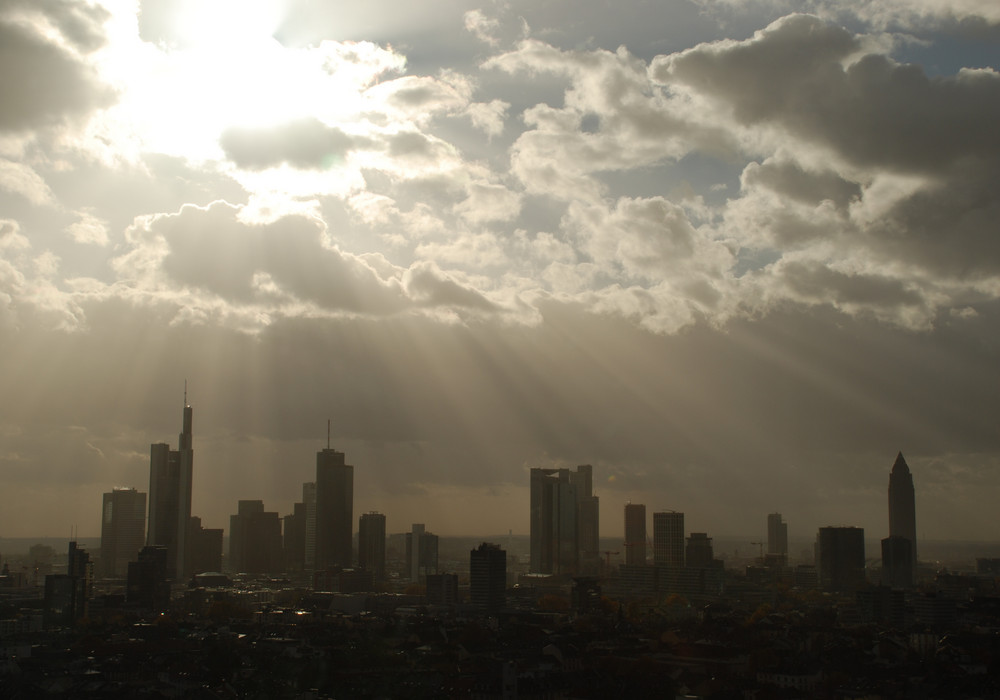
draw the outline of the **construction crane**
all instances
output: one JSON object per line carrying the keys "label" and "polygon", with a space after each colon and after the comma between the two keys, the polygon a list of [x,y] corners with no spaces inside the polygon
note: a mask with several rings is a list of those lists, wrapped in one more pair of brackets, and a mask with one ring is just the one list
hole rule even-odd
{"label": "construction crane", "polygon": [[763,549],[764,543],[759,541],[750,542],[751,545],[759,545],[759,561],[762,566],[764,562],[764,558]]}

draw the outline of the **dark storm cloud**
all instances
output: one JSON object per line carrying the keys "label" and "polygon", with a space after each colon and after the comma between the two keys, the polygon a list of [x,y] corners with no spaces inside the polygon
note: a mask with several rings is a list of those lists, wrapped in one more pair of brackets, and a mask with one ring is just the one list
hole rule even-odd
{"label": "dark storm cloud", "polygon": [[929,78],[919,66],[897,64],[883,54],[865,53],[863,43],[845,29],[806,15],[792,15],[777,21],[748,41],[707,44],[653,60],[652,75],[665,83],[681,84],[730,106],[737,121],[749,125],[774,124],[801,138],[826,144],[852,163],[896,170],[935,173],[967,158],[996,160],[1000,150],[1000,132],[995,127],[1000,108],[1000,76],[991,71],[964,71],[954,76]]}
{"label": "dark storm cloud", "polygon": [[0,15],[0,99],[0,131],[22,131],[57,124],[68,118],[83,115],[112,101],[112,95],[109,89],[100,82],[93,70],[68,51],[21,24],[10,24]]}
{"label": "dark storm cloud", "polygon": [[840,209],[845,209],[851,202],[860,199],[862,189],[858,183],[847,181],[832,171],[818,172],[809,172],[796,163],[768,160],[763,163],[750,163],[743,172],[742,179],[744,187],[763,186],[777,193],[808,204],[817,205],[826,200],[833,202]]}
{"label": "dark storm cloud", "polygon": [[995,278],[1000,272],[1000,238],[997,234],[997,223],[1000,219],[1000,161],[988,168],[974,163],[955,171],[946,179],[922,190],[896,204],[886,215],[873,223],[870,230],[876,235],[871,239],[872,248],[887,259],[909,260],[934,273],[970,282]]}
{"label": "dark storm cloud", "polygon": [[326,169],[341,162],[352,149],[368,147],[371,143],[365,138],[348,135],[338,128],[327,125],[315,118],[307,117],[276,126],[262,127],[231,127],[220,136],[220,143],[227,157],[242,168],[260,170],[286,163],[294,167],[304,169]]}
{"label": "dark storm cloud", "polygon": [[818,262],[787,262],[779,265],[779,279],[786,283],[792,292],[791,296],[813,303],[829,303],[839,307],[855,305],[872,306],[882,308],[898,306],[922,306],[923,300],[920,295],[912,289],[908,289],[903,281],[894,278],[869,274],[849,274],[832,269]]}

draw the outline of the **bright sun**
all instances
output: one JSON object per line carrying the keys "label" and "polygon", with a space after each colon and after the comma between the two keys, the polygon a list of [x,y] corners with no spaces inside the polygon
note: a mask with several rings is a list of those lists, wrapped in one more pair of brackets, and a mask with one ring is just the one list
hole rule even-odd
{"label": "bright sun", "polygon": [[189,0],[179,4],[173,16],[173,35],[179,38],[178,46],[157,46],[144,42],[135,43],[127,59],[118,58],[121,119],[129,124],[142,148],[201,161],[220,157],[219,135],[229,127],[279,124],[308,114],[335,121],[357,111],[362,86],[339,78],[324,59],[324,46],[290,50],[271,37],[282,17],[281,3],[258,0]]}

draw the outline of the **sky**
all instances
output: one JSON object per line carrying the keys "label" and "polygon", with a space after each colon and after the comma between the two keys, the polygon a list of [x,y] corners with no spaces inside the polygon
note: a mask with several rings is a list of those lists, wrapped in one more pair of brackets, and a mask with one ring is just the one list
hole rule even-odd
{"label": "sky", "polygon": [[148,490],[149,443],[178,443],[185,389],[194,413],[194,511],[208,527],[226,527],[239,499],[262,499],[267,509],[289,514],[328,439],[355,467],[355,516],[377,509],[396,533],[419,521],[438,535],[527,534],[529,469],[593,464],[604,537],[622,534],[625,502],[685,512],[687,530],[760,539],[770,512],[782,512],[792,538],[811,538],[820,525],[857,525],[872,539],[888,535],[887,484],[897,452],[903,451],[915,481],[918,538],[996,540],[1000,466],[1000,4],[971,0],[615,0],[531,0],[326,3],[303,0],[0,0],[0,534],[7,537],[99,535],[101,494],[119,485]]}

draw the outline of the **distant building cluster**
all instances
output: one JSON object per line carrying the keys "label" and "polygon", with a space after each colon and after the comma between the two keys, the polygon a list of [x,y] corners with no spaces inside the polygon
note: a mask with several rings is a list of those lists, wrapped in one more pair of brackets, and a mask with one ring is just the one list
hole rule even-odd
{"label": "distant building cluster", "polygon": [[[94,579],[121,580],[127,602],[151,609],[167,607],[172,584],[225,579],[224,568],[230,575],[291,576],[317,591],[383,591],[389,581],[387,516],[376,511],[360,514],[354,542],[354,469],[343,454],[328,445],[317,453],[314,480],[302,484],[302,499],[287,516],[266,509],[263,500],[239,500],[229,523],[228,551],[223,552],[224,530],[202,527],[201,519],[191,514],[193,467],[193,413],[186,396],[177,450],[162,442],[150,445],[149,495],[134,488],[116,488],[103,495],[100,552],[95,577],[88,553],[71,544],[69,571],[46,582],[47,611],[53,621],[84,617]],[[534,586],[573,580],[581,601],[599,599],[600,583],[612,577],[621,590],[651,594],[718,595],[725,590],[724,562],[715,556],[712,537],[704,532],[686,532],[684,512],[664,509],[652,512],[648,530],[646,504],[625,504],[623,552],[600,549],[599,499],[593,490],[594,468],[589,464],[574,468],[534,468],[530,470],[529,549],[525,582]],[[492,612],[503,607],[508,583],[508,553],[497,544],[485,542],[468,553],[468,580],[440,569],[440,540],[420,522],[401,535],[394,549],[393,582],[423,587],[429,600],[452,605],[467,584],[472,605]],[[869,578],[862,527],[820,527],[816,535],[813,562],[789,566],[788,524],[778,512],[767,514],[767,540],[752,543],[760,548],[760,558],[747,569],[747,577],[846,593],[864,588]],[[914,488],[911,472],[900,452],[889,476],[889,536],[882,540],[882,567],[877,582],[891,590],[910,590],[916,582],[916,534]],[[621,557],[617,569],[611,569],[611,556]]]}
{"label": "distant building cluster", "polygon": [[[230,518],[226,550],[223,530],[206,528],[190,511],[193,466],[192,409],[185,403],[179,446],[151,445],[149,494],[125,487],[103,494],[99,559],[71,540],[64,570],[38,545],[32,597],[25,572],[0,572],[0,608],[12,610],[11,599],[25,603],[14,615],[0,616],[0,688],[28,698],[46,689],[72,695],[129,694],[195,695],[210,687],[222,694],[302,695],[391,696],[401,687],[426,696],[519,697],[661,696],[706,697],[725,686],[741,697],[993,697],[1000,686],[990,680],[997,653],[982,655],[1000,619],[1000,558],[978,558],[975,574],[917,569],[914,480],[901,453],[890,470],[888,494],[889,533],[881,542],[882,569],[866,556],[864,529],[844,525],[818,527],[812,549],[790,557],[789,525],[778,511],[766,514],[766,536],[750,543],[750,554],[723,562],[708,532],[687,532],[684,512],[632,503],[624,504],[624,542],[601,540],[593,466],[530,470],[529,537],[508,535],[507,549],[495,542],[455,545],[416,522],[405,532],[389,534],[383,512],[361,512],[354,531],[354,468],[329,443],[317,453],[315,479],[302,485],[302,499],[284,517],[260,500],[239,500]],[[79,645],[46,649],[46,639],[64,645],[75,627]],[[66,653],[78,654],[67,676]]]}

